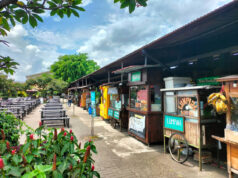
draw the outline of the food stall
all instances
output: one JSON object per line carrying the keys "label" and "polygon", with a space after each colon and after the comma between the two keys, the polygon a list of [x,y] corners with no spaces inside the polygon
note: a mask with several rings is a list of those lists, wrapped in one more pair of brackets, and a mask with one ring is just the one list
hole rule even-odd
{"label": "food stall", "polygon": [[[209,149],[216,148],[217,145],[211,137],[213,133],[220,134],[224,128],[222,123],[223,117],[219,115],[217,115],[212,106],[207,104],[207,98],[212,92],[216,92],[220,90],[220,86],[192,86],[190,85],[186,87],[170,88],[160,89],[163,93],[164,99],[164,122],[163,126],[164,134],[164,150],[166,150],[166,143],[168,143],[168,148],[172,159],[180,163],[184,163],[188,159],[189,155],[192,155],[195,151],[194,158],[196,160],[198,160],[200,170],[202,170],[202,163],[208,161],[203,159],[204,152],[210,154]],[[203,151],[206,149],[206,152]]]}
{"label": "food stall", "polygon": [[101,91],[101,97],[100,112],[100,116],[104,119],[109,119],[108,113],[108,109],[110,104],[110,97],[108,93],[109,86],[103,86],[103,85],[99,87]]}
{"label": "food stall", "polygon": [[81,108],[86,109],[86,100],[88,95],[90,94],[88,89],[83,89],[81,96],[80,103],[80,107],[83,107]]}
{"label": "food stall", "polygon": [[234,76],[229,76],[217,79],[217,81],[222,82],[224,89],[227,101],[226,121],[225,136],[226,137],[212,136],[217,140],[223,142],[227,144],[227,168],[229,176],[229,178],[233,178],[233,174],[238,174],[238,83],[237,85],[238,79],[238,75],[232,75]]}
{"label": "food stall", "polygon": [[96,93],[96,116],[100,116],[100,109],[101,97],[101,93],[99,89],[97,87],[95,91]]}
{"label": "food stall", "polygon": [[118,123],[120,127],[120,131],[122,131],[122,128],[128,128],[128,112],[126,109],[126,108],[128,104],[129,95],[129,91],[128,86],[126,86],[121,83],[120,83],[109,88],[108,93],[110,96],[110,106],[108,110],[108,116],[110,117],[111,121],[111,123],[114,127],[115,128]]}
{"label": "food stall", "polygon": [[160,88],[163,88],[163,84],[161,75],[157,65],[138,65],[136,66],[131,66],[123,68],[117,71],[117,73],[128,73],[128,77],[129,97],[129,104],[127,108],[128,112],[129,122],[128,127],[128,131],[129,135],[133,136],[139,140],[147,144],[155,143],[163,141],[163,129],[162,100],[161,95]]}
{"label": "food stall", "polygon": [[88,109],[91,105],[91,94],[89,90],[86,94],[86,105],[85,109],[88,110]]}

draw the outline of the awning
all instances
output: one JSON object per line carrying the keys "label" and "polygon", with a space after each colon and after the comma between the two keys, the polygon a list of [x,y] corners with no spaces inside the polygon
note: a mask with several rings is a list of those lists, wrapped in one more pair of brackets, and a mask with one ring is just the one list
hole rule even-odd
{"label": "awning", "polygon": [[117,74],[127,73],[138,70],[146,68],[149,68],[160,67],[160,65],[132,65],[134,66],[130,66],[119,69],[112,72],[112,73]]}

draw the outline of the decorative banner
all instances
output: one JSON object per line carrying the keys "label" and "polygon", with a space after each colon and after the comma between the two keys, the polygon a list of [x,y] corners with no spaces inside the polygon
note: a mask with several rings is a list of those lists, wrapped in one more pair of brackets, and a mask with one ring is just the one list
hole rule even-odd
{"label": "decorative banner", "polygon": [[91,91],[91,101],[92,115],[94,117],[96,117],[96,95],[95,91]]}
{"label": "decorative banner", "polygon": [[139,115],[134,113],[130,113],[129,124],[129,130],[130,132],[143,138],[145,138],[145,122],[146,116],[142,115]]}
{"label": "decorative banner", "polygon": [[108,115],[111,117],[113,117],[113,110],[112,109],[108,109]]}
{"label": "decorative banner", "polygon": [[137,82],[141,81],[141,71],[139,71],[131,73],[131,82]]}
{"label": "decorative banner", "polygon": [[179,117],[167,115],[165,115],[164,118],[164,128],[165,128],[178,131],[180,132],[184,132],[184,117]]}
{"label": "decorative banner", "polygon": [[114,111],[114,117],[115,119],[119,119],[119,111]]}
{"label": "decorative banner", "polygon": [[144,89],[145,90],[139,90],[137,93],[137,100],[143,100],[147,101],[147,98],[148,90]]}

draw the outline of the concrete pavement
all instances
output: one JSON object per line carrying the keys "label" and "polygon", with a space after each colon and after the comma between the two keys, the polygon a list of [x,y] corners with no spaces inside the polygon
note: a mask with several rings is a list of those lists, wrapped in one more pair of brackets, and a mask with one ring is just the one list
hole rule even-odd
{"label": "concrete pavement", "polygon": [[[95,168],[100,174],[102,178],[168,178],[223,178],[228,176],[226,170],[216,168],[209,165],[203,165],[204,167],[203,171],[199,173],[198,163],[192,160],[187,161],[185,164],[179,164],[172,160],[169,154],[164,154],[163,149],[163,145],[153,145],[149,147],[134,138],[129,136],[126,131],[120,133],[119,129],[114,129],[110,124],[98,117],[94,119],[95,131],[94,131],[98,138],[94,139],[98,154],[93,156],[95,163]],[[90,131],[91,123],[91,118],[85,110],[75,106],[75,114],[73,114],[73,106],[69,107],[64,104],[64,106],[70,119],[70,127],[74,132],[78,139],[84,143],[86,141],[90,138],[91,130]],[[39,113],[40,106],[34,110],[31,114],[26,117],[24,121],[30,126],[37,129],[40,118],[40,111]]]}

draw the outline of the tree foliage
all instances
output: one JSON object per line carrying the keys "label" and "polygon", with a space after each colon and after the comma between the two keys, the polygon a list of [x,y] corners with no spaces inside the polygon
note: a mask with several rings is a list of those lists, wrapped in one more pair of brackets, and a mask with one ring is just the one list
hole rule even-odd
{"label": "tree foliage", "polygon": [[121,6],[119,7],[124,8],[128,7],[129,8],[129,12],[132,13],[135,9],[137,7],[143,6],[143,7],[147,6],[147,0],[114,0],[114,3],[118,3],[117,2],[121,3]]}
{"label": "tree foliage", "polygon": [[15,82],[11,79],[7,79],[9,78],[7,76],[2,74],[1,76],[0,74],[0,97],[14,97],[18,95],[18,91],[24,91],[25,89],[25,84],[23,83]]}
{"label": "tree foliage", "polygon": [[67,83],[61,80],[53,78],[54,77],[50,74],[44,74],[36,78],[30,79],[29,78],[26,82],[26,85],[28,89],[33,89],[33,88],[39,91],[39,95],[44,97],[48,94],[49,95],[54,95],[62,93],[65,88],[67,87]]}
{"label": "tree foliage", "polygon": [[1,1],[0,2],[0,32],[3,36],[7,35],[7,31],[10,31],[11,25],[15,27],[16,21],[20,23],[25,24],[28,22],[33,28],[37,26],[39,22],[43,22],[41,15],[47,11],[49,11],[51,16],[58,15],[61,19],[65,16],[69,17],[73,14],[74,16],[79,17],[79,12],[81,11],[85,11],[85,9],[79,6],[82,5],[82,0],[27,0],[23,2],[24,1],[12,0],[3,0]]}
{"label": "tree foliage", "polygon": [[99,69],[100,68],[95,61],[91,60],[88,60],[88,58],[87,54],[81,53],[83,54],[73,55],[67,55],[61,56],[57,59],[60,59],[57,61],[52,65],[51,66],[51,70],[55,78],[56,78],[60,79],[69,83],[83,76],[91,73],[94,71]]}
{"label": "tree foliage", "polygon": [[[69,17],[72,15],[79,17],[79,12],[86,10],[82,7],[82,0],[28,0],[24,1],[12,0],[0,0],[0,32],[3,36],[7,36],[7,31],[10,31],[11,27],[16,25],[16,21],[23,24],[29,23],[34,29],[38,24],[38,22],[43,22],[41,15],[48,11],[49,11],[51,16],[58,15],[61,19],[65,16]],[[114,3],[121,2],[121,8],[129,7],[129,12],[132,13],[135,9],[135,7],[142,6],[146,6],[146,0],[114,0]]]}
{"label": "tree foliage", "polygon": [[10,57],[6,57],[0,56],[0,71],[3,71],[8,74],[8,73],[12,74],[14,73],[14,69],[16,69],[17,65],[19,65],[18,63],[13,61]]}

